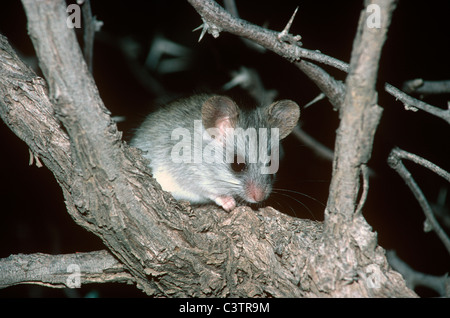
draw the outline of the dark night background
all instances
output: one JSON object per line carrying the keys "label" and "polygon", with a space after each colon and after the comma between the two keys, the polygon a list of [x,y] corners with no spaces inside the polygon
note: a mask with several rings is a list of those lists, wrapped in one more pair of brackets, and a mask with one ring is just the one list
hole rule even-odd
{"label": "dark night background", "polygon": [[[231,79],[230,72],[244,66],[257,70],[265,87],[278,91],[278,99],[293,99],[300,105],[305,105],[319,94],[319,90],[293,65],[272,53],[259,53],[246,47],[236,36],[222,32],[218,40],[207,34],[199,44],[200,31],[191,32],[202,23],[198,14],[186,1],[176,0],[141,1],[105,1],[91,0],[93,13],[104,24],[97,36],[94,53],[94,76],[104,102],[115,116],[126,116],[126,122],[118,124],[127,140],[131,131],[160,99],[138,80],[125,56],[118,48],[124,39],[132,39],[137,46],[135,61],[172,96],[182,96],[205,90],[222,93],[221,87]],[[417,202],[399,176],[386,165],[388,152],[396,146],[428,159],[446,170],[450,171],[450,128],[444,121],[426,113],[405,111],[402,104],[379,89],[379,104],[385,109],[375,140],[370,166],[377,175],[371,179],[368,199],[364,208],[364,215],[378,235],[379,244],[384,248],[396,250],[399,256],[416,270],[433,275],[442,275],[450,270],[450,258],[443,245],[434,233],[423,233],[424,216]],[[66,212],[61,191],[48,169],[28,165],[29,155],[27,146],[0,121],[1,172],[0,183],[1,210],[0,237],[0,258],[19,253],[68,253],[90,251],[104,248],[100,240],[75,224]],[[428,80],[450,79],[450,46],[449,1],[403,1],[397,6],[380,62],[379,84],[388,82],[399,88],[405,80],[417,78]],[[300,7],[290,33],[302,35],[303,46],[349,62],[354,35],[363,1],[338,1],[286,0],[278,1],[236,0],[240,17],[258,25],[264,25],[273,30],[281,31],[298,5]],[[332,163],[315,156],[312,151],[290,136],[285,141],[286,159],[281,167],[276,187],[301,192],[317,200],[293,193],[291,200],[275,194],[268,204],[286,213],[302,218],[322,220],[327,197]],[[144,297],[134,286],[105,284],[101,285],[85,285],[80,289],[67,291],[34,286],[18,286],[0,290],[0,297],[58,297],[96,295],[100,297]],[[156,36],[161,36],[189,49],[191,53],[187,69],[174,73],[162,74],[152,70],[145,70],[144,62]],[[3,0],[0,15],[0,33],[6,36],[18,52],[29,59],[34,52],[26,30],[26,20],[20,0]],[[304,130],[329,147],[333,147],[339,116],[324,99],[302,112],[301,120]],[[435,202],[441,189],[450,188],[446,181],[421,167],[406,163],[430,202]],[[447,107],[448,95],[423,97],[426,102],[441,107]],[[242,100],[250,100],[242,90],[234,89],[228,93]],[[337,79],[345,80],[345,74],[325,66]],[[435,296],[427,290],[416,289],[423,296]]]}

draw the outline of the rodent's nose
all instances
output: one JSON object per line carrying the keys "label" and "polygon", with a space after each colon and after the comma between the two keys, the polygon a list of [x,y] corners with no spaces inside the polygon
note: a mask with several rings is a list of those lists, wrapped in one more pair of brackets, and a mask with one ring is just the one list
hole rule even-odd
{"label": "rodent's nose", "polygon": [[254,203],[262,201],[266,198],[268,194],[263,187],[256,185],[252,182],[249,182],[247,185],[246,194],[249,200],[249,201]]}

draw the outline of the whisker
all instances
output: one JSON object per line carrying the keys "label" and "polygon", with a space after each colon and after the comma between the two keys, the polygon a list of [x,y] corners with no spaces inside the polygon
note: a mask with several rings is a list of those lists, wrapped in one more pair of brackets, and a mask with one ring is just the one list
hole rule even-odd
{"label": "whisker", "polygon": [[324,207],[326,207],[326,205],[324,203],[317,199],[311,196],[304,193],[292,190],[279,188],[274,188],[273,190],[279,191],[283,191],[297,194],[301,195],[310,199],[314,201]]}
{"label": "whisker", "polygon": [[[308,206],[299,200],[292,196],[284,193],[279,192],[276,190],[272,192],[279,195],[281,195],[285,196],[295,201],[304,207],[313,218],[313,219],[317,221],[317,220],[314,214]],[[296,216],[295,210],[294,212],[295,216]],[[293,192],[295,192],[294,190]]]}
{"label": "whisker", "polygon": [[[284,202],[286,207],[286,204],[289,209],[290,209],[291,213],[290,215],[294,215],[297,219],[298,218],[297,214],[291,204],[285,201]],[[282,203],[281,204],[278,200],[274,199],[276,200],[274,201],[280,208],[281,210],[284,207]],[[280,194],[281,195],[280,193],[273,192],[276,194]]]}

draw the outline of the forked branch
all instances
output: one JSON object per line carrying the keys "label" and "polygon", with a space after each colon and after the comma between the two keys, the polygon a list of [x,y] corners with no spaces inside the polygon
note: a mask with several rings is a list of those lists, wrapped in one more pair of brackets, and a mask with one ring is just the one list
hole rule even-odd
{"label": "forked branch", "polygon": [[388,163],[400,176],[405,182],[412,192],[420,205],[430,225],[441,240],[449,253],[450,255],[450,239],[440,225],[436,219],[432,209],[425,196],[407,168],[403,165],[402,159],[410,160],[429,169],[450,182],[450,173],[425,159],[395,147],[391,152],[388,159]]}

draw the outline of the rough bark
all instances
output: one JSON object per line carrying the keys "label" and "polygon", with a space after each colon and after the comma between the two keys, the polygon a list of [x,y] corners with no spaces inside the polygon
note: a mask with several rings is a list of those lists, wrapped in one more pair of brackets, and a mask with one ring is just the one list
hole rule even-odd
{"label": "rough bark", "polygon": [[133,283],[134,281],[131,275],[127,272],[122,264],[106,250],[93,252],[57,255],[51,255],[39,253],[26,255],[24,254],[12,255],[4,259],[0,259],[0,288],[21,284],[33,284],[60,288],[70,287],[74,288],[82,286],[80,284],[113,282],[124,283]]}
{"label": "rough bark", "polygon": [[[334,273],[340,275],[343,281],[351,282],[357,280],[356,276],[361,276],[360,270],[384,272],[386,263],[382,260],[384,256],[377,246],[376,236],[366,222],[361,213],[368,187],[367,163],[370,159],[374,137],[382,112],[381,107],[377,105],[377,95],[375,87],[381,50],[385,40],[392,13],[395,7],[395,1],[386,0],[377,2],[381,9],[382,23],[380,28],[369,28],[366,22],[367,16],[365,9],[372,1],[365,1],[365,6],[361,13],[357,32],[354,41],[349,71],[345,85],[345,97],[340,109],[340,123],[337,133],[333,166],[333,173],[325,215],[324,228],[326,235],[329,239],[324,242],[323,248],[330,252],[328,256],[333,259]],[[322,274],[320,279],[325,281],[330,279],[330,272]],[[364,180],[364,188],[360,192],[360,174]],[[358,204],[358,194],[360,194],[360,201]]]}

